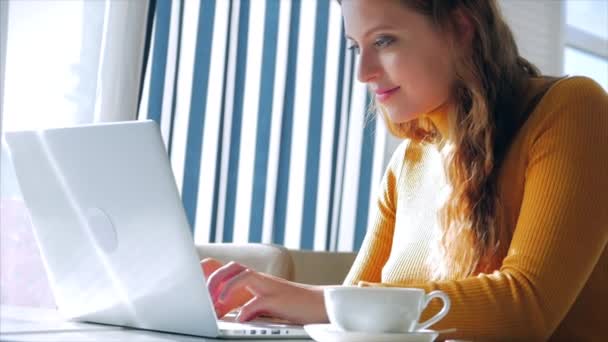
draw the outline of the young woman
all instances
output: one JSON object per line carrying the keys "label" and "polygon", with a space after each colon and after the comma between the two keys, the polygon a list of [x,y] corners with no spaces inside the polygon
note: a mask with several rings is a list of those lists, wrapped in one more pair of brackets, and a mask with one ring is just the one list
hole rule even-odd
{"label": "young woman", "polygon": [[[375,219],[344,285],[417,287],[429,291],[439,289],[450,295],[452,306],[448,315],[432,328],[458,328],[450,338],[546,340],[589,340],[608,336],[603,329],[608,315],[608,151],[608,96],[594,81],[580,77],[556,79],[540,76],[538,70],[519,55],[512,34],[502,18],[495,0],[342,0],[346,35],[359,56],[358,77],[375,96],[375,108],[392,133],[405,139],[394,154],[384,176]],[[249,320],[263,313],[300,323],[327,322],[321,288],[277,279],[233,263],[222,265],[214,260],[202,261],[219,317],[241,305],[239,320]],[[422,319],[435,314],[442,302],[431,302]]]}

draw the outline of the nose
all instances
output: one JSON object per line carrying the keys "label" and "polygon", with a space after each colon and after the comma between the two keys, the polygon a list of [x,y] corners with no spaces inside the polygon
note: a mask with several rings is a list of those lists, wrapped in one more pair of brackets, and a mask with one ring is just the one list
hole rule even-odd
{"label": "nose", "polygon": [[358,80],[363,83],[368,83],[375,78],[380,74],[381,70],[380,64],[374,52],[375,51],[371,51],[362,49],[359,57],[357,75]]}

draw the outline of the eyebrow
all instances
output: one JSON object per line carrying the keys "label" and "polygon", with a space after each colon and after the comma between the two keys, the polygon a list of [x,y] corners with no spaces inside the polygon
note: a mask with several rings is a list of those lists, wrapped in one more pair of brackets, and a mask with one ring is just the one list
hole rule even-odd
{"label": "eyebrow", "polygon": [[[389,29],[393,29],[393,27],[389,25],[378,25],[380,26],[373,27],[363,34],[363,37],[366,37],[376,31],[384,30]],[[345,36],[346,39],[355,40],[347,34]]]}

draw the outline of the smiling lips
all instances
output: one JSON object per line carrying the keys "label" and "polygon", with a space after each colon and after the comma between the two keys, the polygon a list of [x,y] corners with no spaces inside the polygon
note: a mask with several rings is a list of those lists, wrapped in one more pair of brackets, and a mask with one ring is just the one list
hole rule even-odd
{"label": "smiling lips", "polygon": [[381,102],[385,101],[393,94],[398,90],[401,88],[398,86],[393,88],[384,90],[376,90],[376,96],[377,100]]}

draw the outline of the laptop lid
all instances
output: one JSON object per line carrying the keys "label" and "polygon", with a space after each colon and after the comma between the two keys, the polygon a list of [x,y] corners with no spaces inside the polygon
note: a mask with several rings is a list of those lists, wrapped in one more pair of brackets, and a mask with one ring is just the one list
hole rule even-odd
{"label": "laptop lid", "polygon": [[[66,317],[85,321],[212,337],[227,333],[220,330],[194,245],[193,240],[158,126],[152,121],[133,121],[5,133],[23,196],[30,213],[36,237],[59,311]],[[227,335],[240,335],[228,331]]]}

